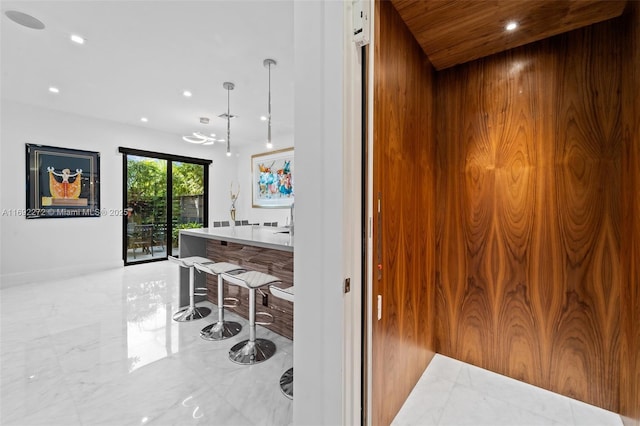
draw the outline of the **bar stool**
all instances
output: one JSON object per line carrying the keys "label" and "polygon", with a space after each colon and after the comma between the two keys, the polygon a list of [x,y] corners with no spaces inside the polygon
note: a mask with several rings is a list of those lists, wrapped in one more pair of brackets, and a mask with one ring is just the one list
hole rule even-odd
{"label": "bar stool", "polygon": [[[218,312],[218,321],[207,326],[202,329],[200,335],[204,340],[222,340],[237,335],[240,331],[242,327],[239,323],[231,321],[224,321],[224,308],[230,308],[238,306],[239,300],[235,298],[224,298],[224,291],[222,273],[228,273],[228,274],[245,272],[246,270],[237,265],[224,262],[200,264],[196,262],[194,265],[197,270],[213,275],[217,275],[217,284],[218,294],[217,298]],[[225,301],[230,301],[234,304],[225,304]]]}
{"label": "bar stool", "polygon": [[[181,322],[196,320],[201,319],[207,316],[211,313],[211,309],[204,307],[195,307],[195,296],[206,296],[206,287],[195,288],[195,269],[194,264],[197,263],[201,264],[214,263],[209,259],[198,256],[194,256],[182,258],[178,258],[173,256],[168,256],[168,259],[172,262],[177,264],[181,267],[189,269],[189,305],[177,311],[173,316],[173,320]],[[196,290],[200,292],[204,291],[204,293],[196,293]]]}
{"label": "bar stool", "polygon": [[[293,399],[293,368],[290,368],[281,375],[280,382],[280,387],[283,394],[288,398]],[[271,293],[275,297],[280,298],[294,303],[294,288],[293,286],[286,288],[281,288],[274,286],[270,286],[269,289]]]}
{"label": "bar stool", "polygon": [[273,318],[271,314],[264,312],[256,312],[255,307],[255,292],[257,288],[263,287],[281,281],[280,278],[256,271],[248,271],[237,275],[222,274],[223,280],[231,284],[240,286],[249,289],[249,339],[243,341],[238,343],[232,347],[229,353],[230,360],[236,363],[246,365],[256,364],[265,361],[275,354],[276,349],[275,345],[272,341],[260,338],[256,339],[256,325],[269,325],[273,322],[256,322],[256,316],[267,316]]}

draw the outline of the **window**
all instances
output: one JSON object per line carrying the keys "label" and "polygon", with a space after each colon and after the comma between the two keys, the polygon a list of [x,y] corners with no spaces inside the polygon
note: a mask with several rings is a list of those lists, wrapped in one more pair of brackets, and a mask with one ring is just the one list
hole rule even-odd
{"label": "window", "polygon": [[178,255],[178,235],[180,229],[204,227],[208,220],[208,167],[211,161],[207,160],[175,156],[167,154],[120,148],[123,158],[123,201],[126,211],[123,222],[123,257],[125,265],[166,259],[168,255]]}

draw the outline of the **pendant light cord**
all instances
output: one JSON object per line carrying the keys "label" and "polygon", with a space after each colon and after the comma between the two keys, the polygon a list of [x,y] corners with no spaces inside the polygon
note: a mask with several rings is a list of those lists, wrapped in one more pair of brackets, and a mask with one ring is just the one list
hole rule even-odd
{"label": "pendant light cord", "polygon": [[268,115],[267,119],[268,123],[268,130],[267,141],[266,145],[267,149],[271,149],[273,147],[272,142],[272,114],[271,109],[272,111],[271,104],[271,67],[276,65],[278,63],[274,59],[268,58],[263,61],[264,67],[268,69]]}
{"label": "pendant light cord", "polygon": [[271,87],[270,83],[271,77],[271,63],[269,63],[268,70],[268,144],[270,147],[272,138],[271,135]]}
{"label": "pendant light cord", "polygon": [[230,155],[230,86],[227,87],[228,97],[228,102],[227,121],[227,155]]}

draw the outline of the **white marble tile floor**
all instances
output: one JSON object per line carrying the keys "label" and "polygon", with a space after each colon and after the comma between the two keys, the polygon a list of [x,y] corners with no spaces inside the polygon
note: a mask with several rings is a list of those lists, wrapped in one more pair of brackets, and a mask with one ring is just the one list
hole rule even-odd
{"label": "white marble tile floor", "polygon": [[[205,341],[199,337],[199,330],[216,319],[216,311],[203,320],[180,324],[171,319],[178,306],[178,268],[170,262],[156,262],[63,279],[50,278],[46,281],[4,288],[0,292],[0,424],[8,426],[45,425],[49,426],[98,425],[263,425],[286,426],[291,424],[293,402],[282,395],[279,388],[279,376],[293,364],[293,342],[259,326],[257,336],[272,339],[277,345],[276,355],[266,362],[252,366],[235,365],[227,358],[229,347],[248,336],[247,321],[232,314],[227,315],[244,326],[239,336],[220,342]],[[395,419],[393,425],[420,425],[527,426],[550,425],[577,426],[622,426],[620,418],[615,414],[437,354]]]}
{"label": "white marble tile floor", "polygon": [[437,354],[425,371],[392,423],[395,426],[532,426],[623,426],[620,417],[616,414],[480,368]]}
{"label": "white marble tile floor", "polygon": [[[206,319],[185,323],[172,321],[172,313],[178,309],[177,266],[168,262],[157,262],[64,279],[5,288],[0,291],[0,425],[32,425],[63,426],[80,425],[289,425],[292,421],[292,401],[286,398],[279,389],[279,378],[293,363],[292,341],[261,327],[257,331],[258,336],[273,340],[278,348],[274,357],[260,364],[249,366],[236,365],[228,359],[228,351],[234,344],[248,337],[247,321],[232,314],[226,314],[244,326],[238,337],[218,342],[205,341],[199,337],[199,330],[216,319],[216,309]],[[213,304],[200,303],[213,309]]]}

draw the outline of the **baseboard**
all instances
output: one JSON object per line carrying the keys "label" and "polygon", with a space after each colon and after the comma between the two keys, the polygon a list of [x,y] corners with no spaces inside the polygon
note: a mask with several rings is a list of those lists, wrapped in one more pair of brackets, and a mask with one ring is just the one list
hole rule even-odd
{"label": "baseboard", "polygon": [[122,268],[125,262],[121,261],[115,261],[93,264],[76,266],[72,267],[41,270],[0,275],[0,289],[21,285],[45,281],[50,278],[61,279],[74,277],[80,275],[102,271],[112,269]]}

